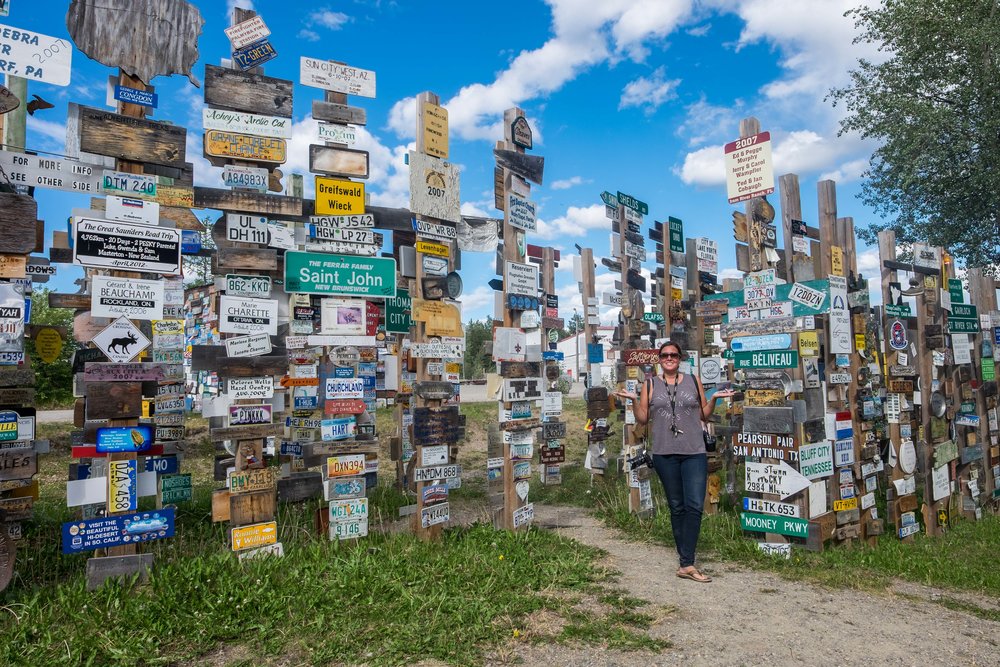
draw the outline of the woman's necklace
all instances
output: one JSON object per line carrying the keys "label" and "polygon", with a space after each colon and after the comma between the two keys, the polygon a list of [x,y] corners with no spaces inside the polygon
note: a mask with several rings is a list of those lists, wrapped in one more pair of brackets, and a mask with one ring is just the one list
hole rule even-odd
{"label": "woman's necklace", "polygon": [[679,372],[674,378],[673,384],[667,382],[667,378],[664,373],[663,379],[666,389],[667,396],[670,402],[671,416],[671,423],[670,432],[676,437],[685,433],[677,427],[676,400],[677,387],[680,379]]}

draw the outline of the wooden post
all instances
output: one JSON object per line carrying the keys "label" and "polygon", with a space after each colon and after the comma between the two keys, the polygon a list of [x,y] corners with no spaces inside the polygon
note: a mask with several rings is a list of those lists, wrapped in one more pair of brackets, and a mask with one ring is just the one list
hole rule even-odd
{"label": "wooden post", "polygon": [[[983,458],[975,463],[978,473],[977,483],[982,498],[991,498],[995,483],[990,464],[991,459],[990,452],[991,445],[989,411],[993,407],[989,404],[996,396],[987,397],[983,385],[987,381],[984,366],[994,363],[991,356],[987,362],[983,342],[989,340],[991,348],[993,343],[991,327],[981,327],[981,333],[973,337],[972,352],[973,360],[970,387],[974,384],[978,385],[972,392],[976,406],[976,413],[980,419],[979,427],[975,429],[977,445],[982,448]],[[968,269],[967,278],[969,283],[970,303],[975,305],[981,320],[989,320],[991,311],[996,310],[996,293],[992,279],[986,276],[981,268]],[[985,503],[976,501],[981,508]],[[974,338],[980,339],[977,343]]]}
{"label": "wooden post", "polygon": [[[543,297],[542,344],[544,350],[550,347],[549,336],[553,332],[557,333],[561,326],[548,326],[562,323],[558,319],[558,301],[555,284],[556,249],[546,246],[542,251],[541,277]],[[548,440],[539,436],[538,443],[540,464],[539,468],[540,480],[543,485],[551,484],[561,484],[560,462],[546,463],[541,462],[542,457],[560,459],[554,454],[564,447],[558,439]],[[542,360],[549,391],[552,391],[555,383],[551,378],[558,377],[558,362]],[[561,414],[552,415],[557,419]],[[558,398],[561,405],[562,394]],[[552,342],[551,347],[556,347]]]}
{"label": "wooden post", "polygon": [[15,109],[5,114],[0,115],[0,141],[6,150],[14,152],[24,152],[26,143],[26,125],[28,97],[28,90],[27,79],[11,75],[6,75],[6,86],[13,94],[21,100],[21,104]]}
{"label": "wooden post", "polygon": [[[593,370],[595,366],[599,369],[600,365],[592,365],[589,361],[589,344],[596,344],[596,325],[592,324],[590,318],[598,312],[597,299],[595,295],[595,268],[592,249],[578,247],[580,251],[581,275],[581,291],[583,311],[583,339],[580,343],[580,333],[577,331],[578,364],[586,373],[587,380],[584,384],[585,397],[589,397],[589,389],[595,386],[593,380]],[[595,476],[603,476],[607,467],[607,459],[604,438],[595,438],[592,433],[588,433],[588,453],[584,463],[589,463],[592,485]],[[594,401],[588,400],[588,419],[595,419],[607,414],[608,409],[599,407]]]}

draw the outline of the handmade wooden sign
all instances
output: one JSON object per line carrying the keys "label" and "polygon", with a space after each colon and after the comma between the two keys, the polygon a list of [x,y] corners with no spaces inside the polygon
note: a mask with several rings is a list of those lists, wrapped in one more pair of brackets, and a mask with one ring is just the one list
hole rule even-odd
{"label": "handmade wooden sign", "polygon": [[206,130],[214,130],[237,133],[255,136],[272,137],[287,139],[291,138],[292,119],[280,116],[267,116],[251,113],[228,111],[219,109],[205,108],[203,112],[203,125]]}
{"label": "handmade wooden sign", "polygon": [[[0,193],[0,253],[7,253],[23,255],[33,252],[37,243],[36,238],[37,203],[34,198],[14,193]],[[26,265],[25,257],[18,257],[21,267],[21,275],[7,277],[23,277]],[[14,180],[15,185],[19,182]]]}
{"label": "handmade wooden sign", "polygon": [[21,103],[20,99],[4,86],[0,86],[0,115],[2,115],[10,112],[17,108]]}
{"label": "handmade wooden sign", "polygon": [[63,39],[52,37],[40,33],[4,25],[0,35],[0,53],[3,57],[3,71],[9,77],[13,76],[59,86],[68,86],[71,76],[72,46]]}
{"label": "handmade wooden sign", "polygon": [[148,84],[156,75],[184,74],[197,87],[200,83],[191,71],[198,58],[197,39],[201,33],[204,22],[197,8],[185,0],[72,0],[66,19],[66,25],[76,46],[89,57],[107,66],[120,69]]}
{"label": "handmade wooden sign", "polygon": [[369,175],[369,155],[368,151],[336,147],[332,146],[310,145],[309,154],[310,172],[339,176],[367,179]]}
{"label": "handmade wooden sign", "polygon": [[84,152],[111,156],[121,159],[146,162],[184,168],[185,158],[186,129],[181,126],[166,124],[81,106],[79,112],[80,147]]}
{"label": "handmade wooden sign", "polygon": [[743,431],[753,433],[792,434],[794,425],[794,412],[792,407],[745,407],[744,412],[744,422]]}
{"label": "handmade wooden sign", "polygon": [[655,367],[658,363],[658,349],[646,349],[636,350],[623,350],[623,358],[626,366],[641,366],[650,365]]}
{"label": "handmade wooden sign", "polygon": [[305,57],[300,57],[300,82],[304,85],[321,88],[329,91],[374,98],[375,94],[376,77],[375,72],[325,60],[321,60]]}
{"label": "handmade wooden sign", "polygon": [[319,100],[314,100],[312,104],[312,115],[315,120],[332,123],[343,124],[358,125],[362,126],[366,125],[366,110],[362,108],[356,107]]}
{"label": "handmade wooden sign", "polygon": [[280,164],[285,162],[287,158],[287,143],[285,139],[270,137],[255,136],[226,131],[210,130],[204,134],[204,149],[206,156],[212,157]]}

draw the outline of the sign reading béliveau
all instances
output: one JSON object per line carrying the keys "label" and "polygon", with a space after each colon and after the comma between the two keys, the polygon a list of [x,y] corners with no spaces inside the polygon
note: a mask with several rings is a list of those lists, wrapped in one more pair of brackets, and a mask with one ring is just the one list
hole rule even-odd
{"label": "sign reading b\u00e9liveau", "polygon": [[180,271],[181,245],[181,235],[179,230],[76,217],[74,227],[74,240],[73,255],[74,263],[92,267],[143,271],[166,274],[176,274]]}

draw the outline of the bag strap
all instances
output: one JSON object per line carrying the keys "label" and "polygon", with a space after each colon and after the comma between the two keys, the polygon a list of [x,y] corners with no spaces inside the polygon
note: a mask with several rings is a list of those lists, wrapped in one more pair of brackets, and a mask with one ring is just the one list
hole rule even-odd
{"label": "bag strap", "polygon": [[701,406],[706,401],[703,395],[700,383],[698,381],[692,373],[691,377],[696,389],[696,393],[699,399],[699,414],[703,429],[705,428],[706,420],[704,419],[703,412]]}

